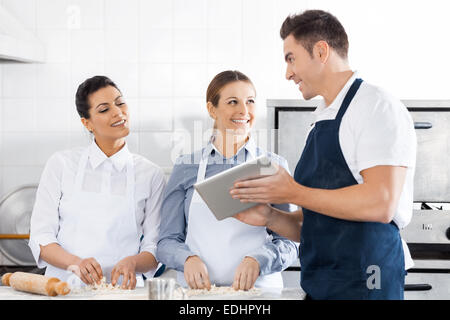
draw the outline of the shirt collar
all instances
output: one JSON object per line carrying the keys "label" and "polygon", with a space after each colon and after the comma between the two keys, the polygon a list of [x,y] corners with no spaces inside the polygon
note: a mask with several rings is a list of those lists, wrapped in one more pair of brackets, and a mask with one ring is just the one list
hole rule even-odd
{"label": "shirt collar", "polygon": [[317,115],[322,113],[325,110],[335,110],[336,112],[339,110],[345,96],[351,85],[352,85],[354,81],[359,75],[357,71],[354,71],[353,74],[340,91],[336,97],[331,104],[327,107],[325,103],[324,99],[321,99],[318,104],[317,108],[314,110],[313,114]]}
{"label": "shirt collar", "polygon": [[113,165],[118,172],[122,171],[127,162],[131,159],[131,154],[128,148],[126,143],[119,151],[110,157],[107,157],[104,152],[100,149],[94,139],[90,146],[89,155],[89,160],[93,169],[95,169],[105,161],[111,161]]}
{"label": "shirt collar", "polygon": [[[249,153],[251,158],[256,158],[257,154],[257,149],[254,138],[253,139],[251,134],[250,132],[248,141],[236,152],[236,155],[240,153],[242,149],[244,149]],[[209,144],[211,145],[210,148],[210,153],[207,155],[209,156],[213,150],[218,153],[222,154],[215,146],[213,142],[215,137],[213,135],[210,139]]]}

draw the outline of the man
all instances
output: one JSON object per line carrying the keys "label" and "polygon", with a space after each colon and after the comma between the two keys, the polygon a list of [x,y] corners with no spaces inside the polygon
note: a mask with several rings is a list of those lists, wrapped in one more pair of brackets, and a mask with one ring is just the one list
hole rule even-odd
{"label": "man", "polygon": [[[409,223],[412,213],[416,139],[412,120],[406,108],[400,101],[381,89],[365,82],[350,68],[348,61],[348,41],[346,33],[339,21],[331,14],[320,10],[309,10],[297,15],[287,17],[279,31],[284,43],[284,54],[287,65],[286,78],[295,82],[306,100],[319,96],[323,96],[323,101],[314,112],[317,120],[310,130],[303,152],[292,177],[282,168],[273,176],[252,180],[237,182],[230,192],[233,197],[244,202],[257,202],[261,204],[236,215],[239,220],[254,225],[263,225],[283,236],[300,243],[301,285],[310,299],[403,299],[405,268],[404,255],[399,230]],[[276,203],[293,203],[300,207],[298,211],[289,213],[278,210],[267,205]]]}

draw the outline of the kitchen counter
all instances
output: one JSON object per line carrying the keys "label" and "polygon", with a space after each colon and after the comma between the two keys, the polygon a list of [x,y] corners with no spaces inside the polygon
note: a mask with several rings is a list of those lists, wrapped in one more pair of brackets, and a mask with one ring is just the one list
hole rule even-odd
{"label": "kitchen counter", "polygon": [[[109,293],[102,292],[98,293],[91,291],[80,293],[72,292],[65,296],[60,296],[52,297],[17,291],[8,286],[0,286],[0,300],[148,300],[147,288],[136,288],[135,290],[113,291]],[[189,297],[187,300],[301,300],[305,298],[305,293],[297,288],[286,288],[282,289],[274,288],[265,288],[261,290],[260,294],[213,295],[202,295]]]}

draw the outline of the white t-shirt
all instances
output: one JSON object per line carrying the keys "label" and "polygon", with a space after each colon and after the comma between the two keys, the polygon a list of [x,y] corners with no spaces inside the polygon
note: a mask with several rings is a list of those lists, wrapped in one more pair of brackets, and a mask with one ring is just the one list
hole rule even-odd
{"label": "white t-shirt", "polygon": [[[405,183],[399,201],[398,207],[393,219],[400,229],[405,228],[412,218],[413,206],[413,192],[414,174],[416,159],[416,137],[413,120],[407,109],[401,101],[382,89],[363,81],[355,95],[342,119],[339,132],[339,141],[345,159],[355,179],[359,183],[364,182],[360,172],[366,169],[379,165],[403,166],[407,168]],[[317,121],[335,119],[344,98],[355,79],[359,77],[355,71],[352,77],[348,81],[332,103],[326,108],[323,99],[314,112]],[[402,240],[405,253],[405,262],[407,269],[413,264],[406,243]]]}

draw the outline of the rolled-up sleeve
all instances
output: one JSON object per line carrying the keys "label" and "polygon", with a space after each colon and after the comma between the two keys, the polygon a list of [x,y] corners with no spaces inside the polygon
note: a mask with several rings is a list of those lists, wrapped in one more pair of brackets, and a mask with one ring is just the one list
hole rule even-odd
{"label": "rolled-up sleeve", "polygon": [[156,259],[156,252],[160,226],[160,212],[164,191],[166,184],[164,173],[159,168],[152,177],[150,181],[150,187],[151,193],[145,204],[145,211],[143,223],[143,238],[140,247],[140,252],[146,251],[152,254]]}
{"label": "rolled-up sleeve", "polygon": [[164,193],[163,202],[161,206],[161,217],[160,234],[157,249],[157,259],[166,265],[166,267],[180,271],[184,271],[184,262],[190,256],[194,255],[185,243],[187,224],[185,214],[185,198],[186,192],[183,183],[185,179],[184,170],[184,165],[179,158],[173,168],[173,170]]}
{"label": "rolled-up sleeve", "polygon": [[[270,235],[271,241],[266,242],[264,245],[246,255],[255,259],[258,261],[260,268],[260,275],[265,275],[284,270],[295,262],[298,258],[298,245],[297,243],[279,235],[271,230],[267,229],[268,234]],[[291,212],[297,210],[297,206],[290,204],[277,204],[272,206],[278,209]],[[274,159],[285,169],[289,172],[288,164],[286,160],[280,157],[279,159]]]}
{"label": "rolled-up sleeve", "polygon": [[57,235],[59,228],[59,205],[62,193],[61,185],[64,162],[63,158],[57,153],[50,157],[42,173],[39,185],[37,190],[35,203],[33,209],[30,222],[30,238],[28,243],[38,268],[43,268],[49,265],[40,258],[41,246],[45,246],[51,243],[58,243],[57,239]]}
{"label": "rolled-up sleeve", "polygon": [[298,245],[294,242],[283,237],[268,229],[267,232],[272,236],[272,240],[266,243],[266,244],[246,255],[255,259],[258,261],[260,268],[260,276],[282,271],[294,263],[298,258]]}

